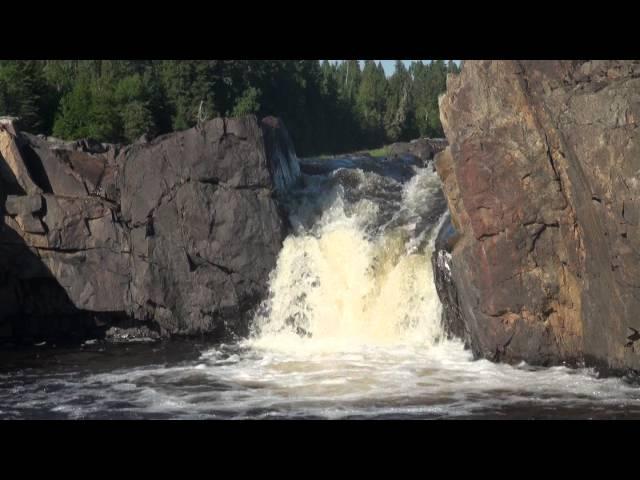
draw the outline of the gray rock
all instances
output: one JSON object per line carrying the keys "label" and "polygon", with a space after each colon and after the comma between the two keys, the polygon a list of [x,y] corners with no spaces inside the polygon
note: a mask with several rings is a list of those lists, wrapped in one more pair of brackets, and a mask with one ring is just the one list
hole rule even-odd
{"label": "gray rock", "polygon": [[91,141],[65,142],[51,141],[22,132],[0,131],[0,140],[5,146],[0,163],[8,172],[16,168],[32,180],[38,193],[7,196],[7,182],[0,183],[0,204],[6,212],[0,234],[0,285],[0,324],[11,323],[14,335],[40,335],[62,333],[71,330],[90,331],[94,327],[104,329],[116,320],[143,322],[126,328],[152,327],[160,335],[208,333],[245,333],[250,312],[266,291],[266,280],[273,267],[287,228],[277,203],[277,196],[286,192],[299,178],[298,161],[285,128],[278,119],[269,118],[260,123],[252,116],[235,119],[215,119],[192,129],[125,146],[99,144]]}
{"label": "gray rock", "polygon": [[[127,328],[115,327],[110,327],[105,333],[105,340],[110,343],[151,343],[159,340],[160,336],[157,331],[152,330],[146,326],[139,327],[131,327]],[[89,345],[96,344],[98,340],[94,339],[84,342],[84,345]]]}
{"label": "gray rock", "polygon": [[422,166],[426,166],[434,157],[438,153],[447,147],[447,139],[440,139],[420,138],[407,142],[399,142],[392,144],[388,147],[389,155],[392,158],[401,157],[412,157]]}
{"label": "gray rock", "polygon": [[42,195],[26,195],[22,196],[10,195],[6,197],[5,208],[6,213],[12,216],[19,215],[25,215],[39,212],[43,208]]}

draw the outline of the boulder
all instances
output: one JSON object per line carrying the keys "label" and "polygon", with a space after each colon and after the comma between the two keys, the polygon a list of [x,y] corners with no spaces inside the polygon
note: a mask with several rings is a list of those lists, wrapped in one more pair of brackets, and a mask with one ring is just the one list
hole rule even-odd
{"label": "boulder", "polygon": [[392,144],[388,147],[389,157],[412,157],[422,166],[426,166],[434,157],[438,153],[447,147],[447,139],[418,138],[408,142],[399,142]]}

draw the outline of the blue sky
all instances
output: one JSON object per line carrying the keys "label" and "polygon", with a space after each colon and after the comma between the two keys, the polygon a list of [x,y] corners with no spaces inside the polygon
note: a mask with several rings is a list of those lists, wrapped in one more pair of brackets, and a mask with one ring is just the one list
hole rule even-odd
{"label": "blue sky", "polygon": [[[393,60],[374,60],[377,62],[382,62],[383,67],[387,76],[393,75],[396,59]],[[419,61],[417,60],[402,60],[408,68],[412,61]],[[426,64],[432,60],[421,60]],[[338,62],[342,60],[330,60],[330,62]],[[458,60],[454,61],[459,64]],[[361,59],[361,66],[363,62]]]}
{"label": "blue sky", "polygon": [[[393,74],[396,60],[380,60],[383,66],[386,75],[389,76]],[[415,61],[414,60],[403,60],[403,61],[407,67],[409,67],[412,61]],[[423,60],[422,59],[423,63],[427,63],[431,61],[429,60]]]}

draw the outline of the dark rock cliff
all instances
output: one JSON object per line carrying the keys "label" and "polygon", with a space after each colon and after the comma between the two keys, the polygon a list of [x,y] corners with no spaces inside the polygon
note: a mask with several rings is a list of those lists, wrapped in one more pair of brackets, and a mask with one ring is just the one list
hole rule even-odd
{"label": "dark rock cliff", "polygon": [[270,117],[260,123],[252,116],[238,119],[214,119],[197,128],[160,137],[148,142],[145,138],[130,146],[106,145],[88,141],[65,142],[37,137],[17,130],[11,120],[0,123],[0,306],[0,337],[37,337],[61,334],[88,335],[117,321],[128,326],[146,325],[158,335],[243,332],[246,328],[247,315],[266,291],[266,283],[286,233],[286,222],[275,199],[298,180],[299,168],[293,147],[281,121]]}
{"label": "dark rock cliff", "polygon": [[451,214],[451,228],[442,234],[434,258],[436,281],[444,307],[445,323],[469,344],[476,356],[511,362],[525,361],[536,364],[585,363],[615,370],[640,369],[640,345],[626,339],[632,328],[640,329],[640,129],[640,61],[468,61],[459,75],[448,77],[446,94],[440,100],[441,119],[450,146],[436,158],[436,167],[442,179]]}

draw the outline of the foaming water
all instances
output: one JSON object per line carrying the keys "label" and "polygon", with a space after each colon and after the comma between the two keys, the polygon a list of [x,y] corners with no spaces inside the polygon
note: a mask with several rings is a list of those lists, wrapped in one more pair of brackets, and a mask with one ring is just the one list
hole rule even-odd
{"label": "foaming water", "polygon": [[[438,181],[433,172],[427,169],[416,169],[415,176],[404,185],[388,177],[357,169],[337,169],[324,183],[324,192],[311,198],[330,203],[320,206],[322,214],[311,222],[304,222],[312,209],[306,202],[294,204],[292,217],[303,219],[296,224],[297,231],[286,239],[270,281],[270,293],[256,317],[252,337],[248,345],[254,348],[286,352],[347,352],[366,346],[417,346],[428,348],[441,339],[440,306],[434,286],[430,261],[438,216],[442,217],[443,207]],[[431,222],[425,221],[424,211],[431,213]],[[311,181],[314,191],[323,187]]]}
{"label": "foaming water", "polygon": [[440,321],[441,307],[435,291],[430,259],[434,238],[447,207],[434,172],[406,164],[365,159],[337,159],[323,163],[320,175],[303,175],[304,185],[289,197],[287,206],[294,232],[286,239],[269,282],[269,294],[256,313],[250,338],[231,345],[199,345],[191,341],[132,346],[88,346],[82,351],[45,350],[0,362],[0,418],[176,418],[180,419],[309,418],[401,418],[424,419],[451,418],[640,418],[640,389],[618,378],[599,378],[593,370],[558,367],[545,369],[475,361],[461,343],[444,339]]}
{"label": "foaming water", "polygon": [[640,418],[640,389],[615,378],[601,379],[591,370],[557,367],[545,369],[491,363],[485,360],[474,361],[458,342],[440,342],[427,349],[419,345],[372,346],[361,344],[348,350],[328,349],[257,349],[247,345],[221,345],[205,348],[198,357],[168,362],[160,361],[146,349],[138,365],[119,366],[123,358],[134,353],[120,351],[114,357],[105,352],[87,361],[76,361],[64,368],[26,368],[0,374],[0,418],[59,418],[82,419],[120,418],[230,419],[309,418],[343,419],[370,418],[385,419],[502,418]]}

